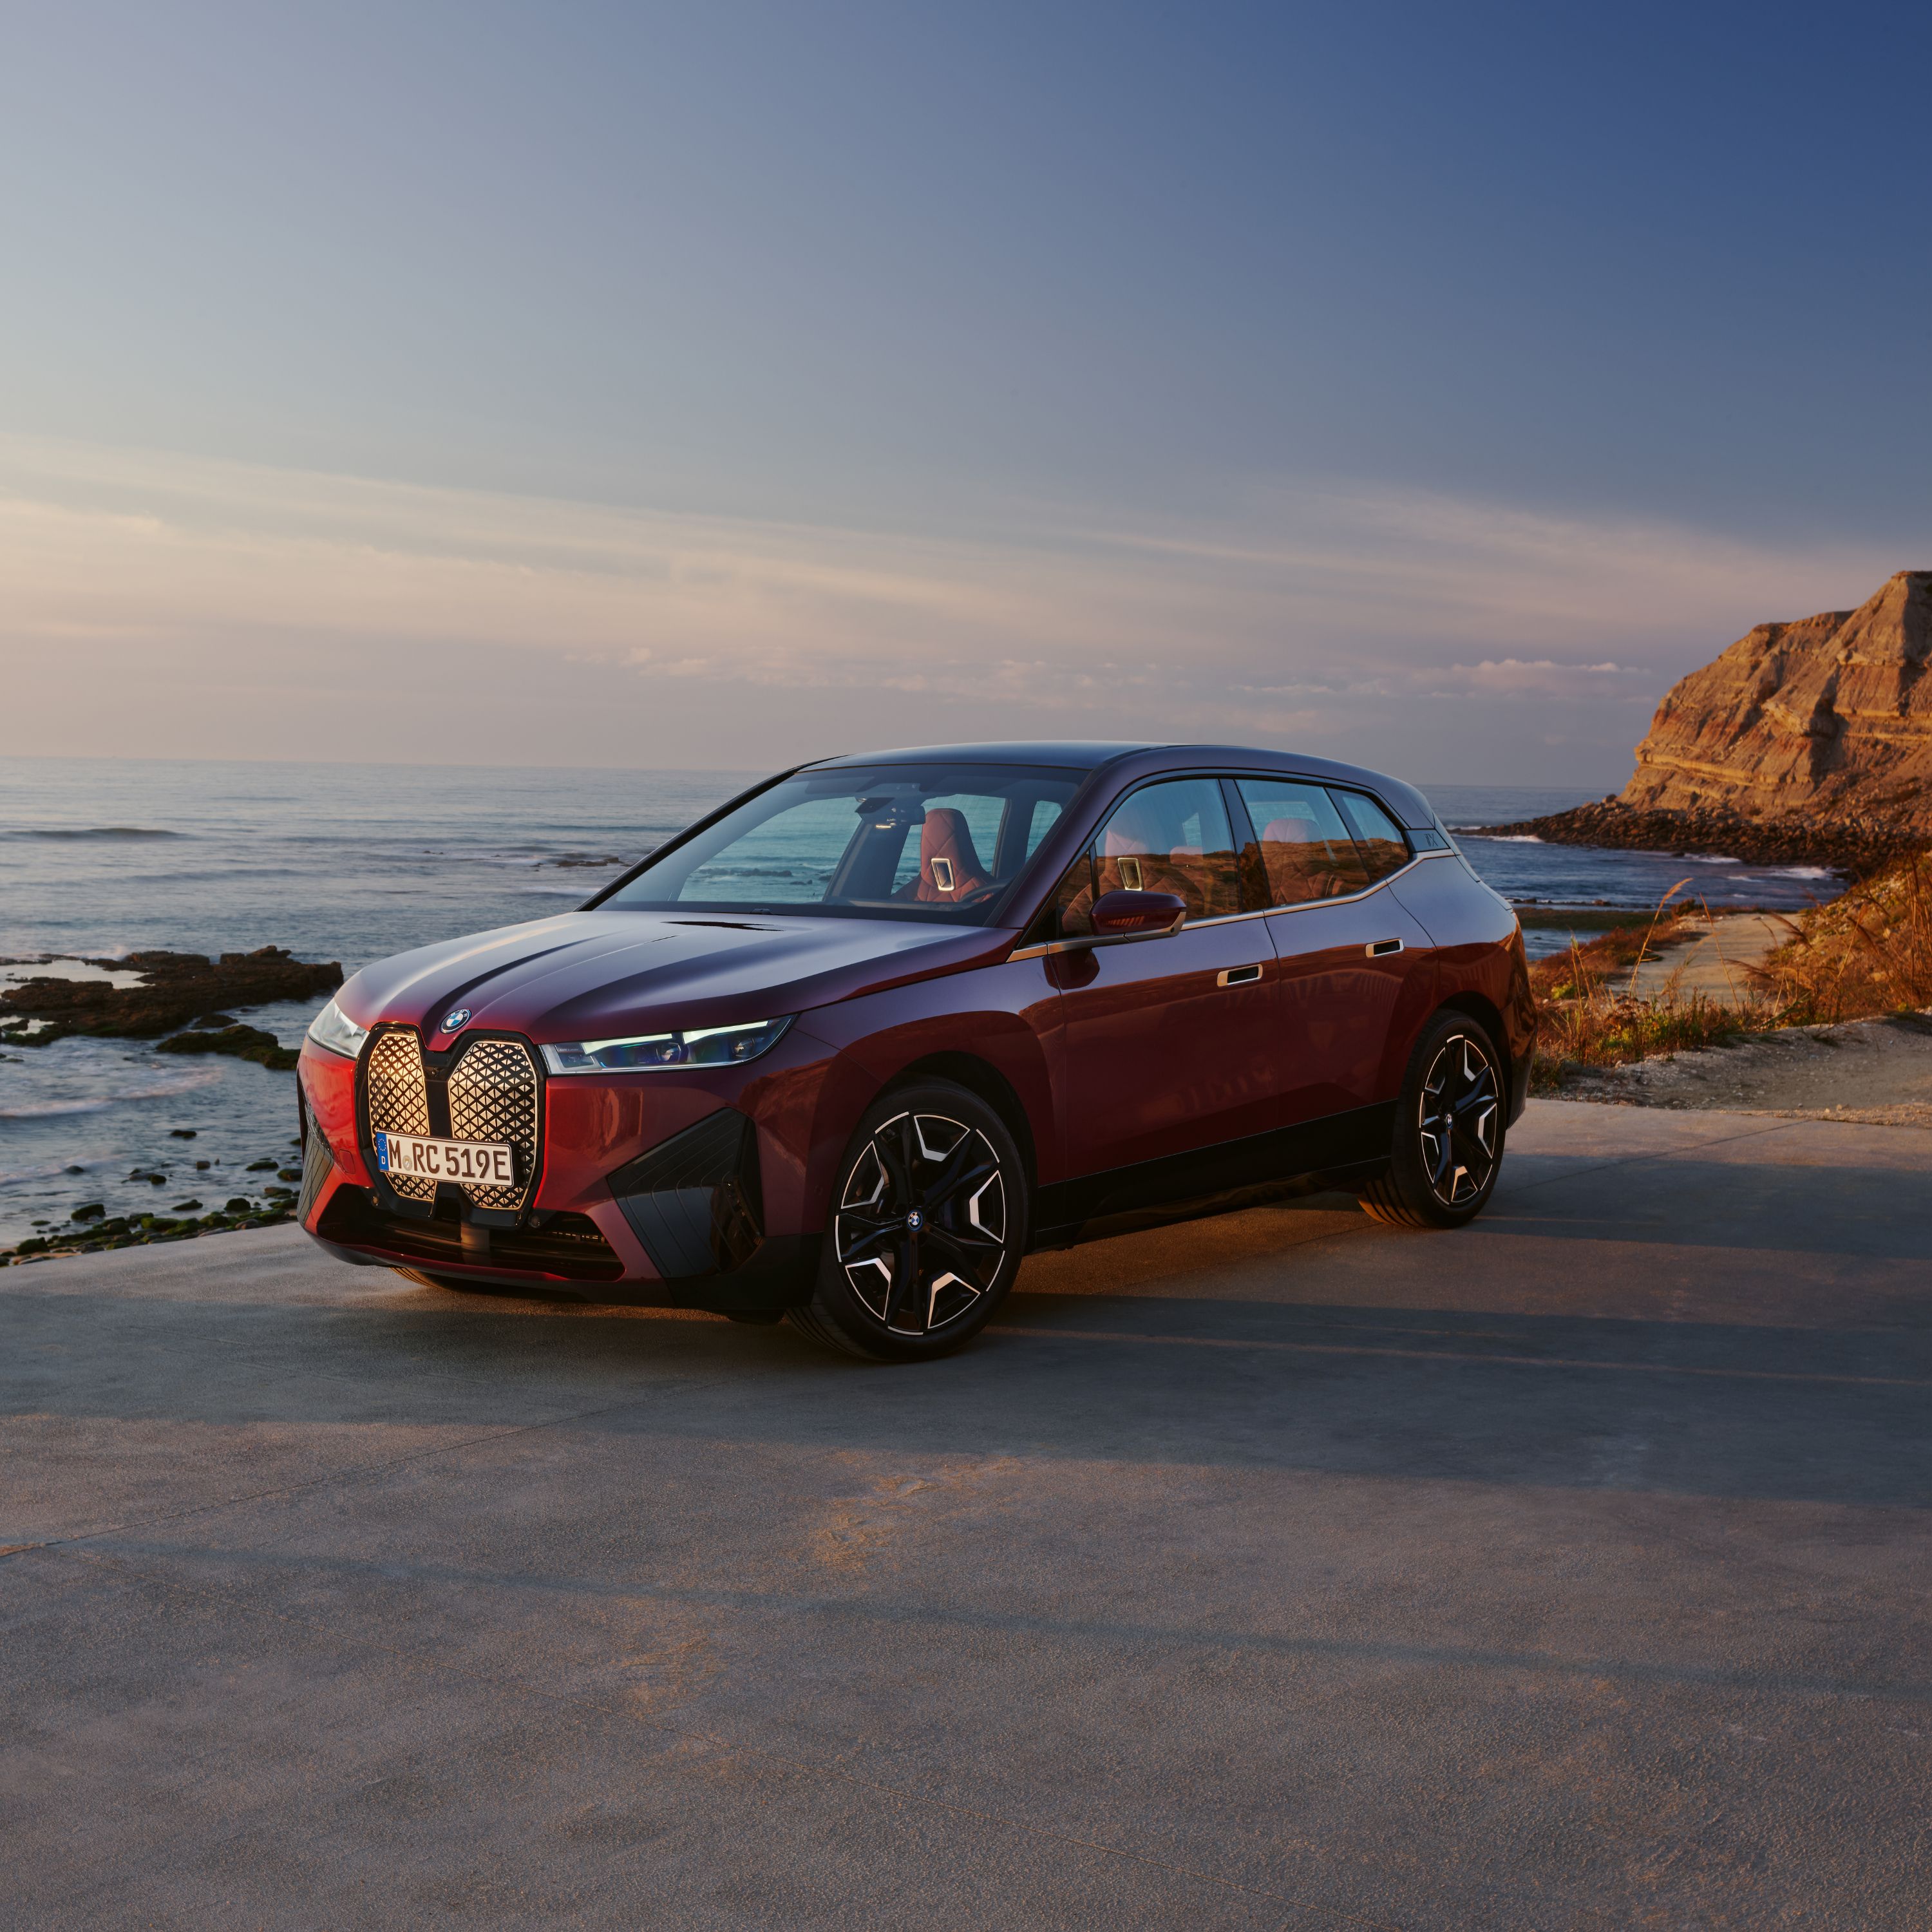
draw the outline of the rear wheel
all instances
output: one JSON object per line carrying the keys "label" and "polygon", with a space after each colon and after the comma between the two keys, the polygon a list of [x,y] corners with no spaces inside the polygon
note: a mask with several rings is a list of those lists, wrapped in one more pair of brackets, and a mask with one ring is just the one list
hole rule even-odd
{"label": "rear wheel", "polygon": [[814,1290],[809,1302],[788,1311],[794,1324],[826,1346],[865,1360],[907,1362],[933,1358],[961,1346],[982,1328],[1010,1288],[1027,1243],[1029,1205],[1023,1165],[1012,1136],[996,1112],[967,1088],[935,1081],[901,1089],[876,1102],[862,1120],[838,1169]]}
{"label": "rear wheel", "polygon": [[1464,1015],[1444,1011],[1426,1027],[1412,1054],[1399,1097],[1388,1174],[1360,1189],[1361,1205],[1371,1216],[1385,1223],[1413,1228],[1460,1226],[1474,1218],[1487,1202],[1499,1172],[1504,1138],[1502,1060],[1485,1028]]}

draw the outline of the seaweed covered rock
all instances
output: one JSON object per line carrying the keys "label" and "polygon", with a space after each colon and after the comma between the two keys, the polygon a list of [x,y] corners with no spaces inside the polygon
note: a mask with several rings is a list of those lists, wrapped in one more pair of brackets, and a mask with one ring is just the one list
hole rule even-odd
{"label": "seaweed covered rock", "polygon": [[295,1068],[300,1056],[296,1051],[284,1048],[273,1035],[262,1030],[237,1024],[216,1030],[192,1030],[159,1041],[154,1049],[158,1053],[190,1055],[225,1054],[242,1058],[278,1071]]}
{"label": "seaweed covered rock", "polygon": [[74,1034],[134,1039],[159,1038],[206,1015],[227,1020],[226,1009],[310,998],[335,990],[344,977],[340,964],[301,962],[282,947],[267,946],[248,954],[228,953],[212,962],[204,956],[157,951],[88,963],[140,973],[140,981],[130,987],[39,975],[0,993],[0,1018],[46,1022],[38,1034],[13,1037],[35,1045]]}

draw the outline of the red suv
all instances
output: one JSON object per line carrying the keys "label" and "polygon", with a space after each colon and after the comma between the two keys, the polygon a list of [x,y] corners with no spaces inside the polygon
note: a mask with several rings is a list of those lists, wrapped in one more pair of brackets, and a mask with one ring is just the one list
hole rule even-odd
{"label": "red suv", "polygon": [[886,752],[801,766],[733,799],[574,912],[424,947],[364,968],[315,1021],[301,1058],[304,1227],[336,1255],[448,1287],[518,1284],[597,1300],[707,1308],[748,1322],[791,1319],[824,1342],[868,1359],[916,1360],[957,1347],[986,1323],[1027,1252],[1256,1199],[1258,1191],[1314,1182],[1354,1190],[1372,1215],[1410,1226],[1456,1226],[1481,1210],[1527,1092],[1534,1018],[1517,921],[1467,866],[1420,793],[1389,777],[1316,758],[1221,747],[1020,742]]}

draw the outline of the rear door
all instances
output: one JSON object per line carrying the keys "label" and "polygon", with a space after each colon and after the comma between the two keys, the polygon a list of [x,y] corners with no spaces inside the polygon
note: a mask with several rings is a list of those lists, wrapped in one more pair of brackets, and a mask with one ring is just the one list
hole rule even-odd
{"label": "rear door", "polygon": [[[1381,883],[1407,865],[1412,854],[1394,820],[1366,794],[1288,778],[1239,776],[1232,788],[1248,823],[1239,827],[1251,891],[1262,893],[1280,976],[1274,1003],[1284,1125],[1294,1125],[1354,1112],[1391,1100],[1399,1085],[1408,1044],[1432,1004],[1433,968],[1429,934]],[[1364,1120],[1364,1132],[1372,1140],[1382,1130],[1378,1120]]]}

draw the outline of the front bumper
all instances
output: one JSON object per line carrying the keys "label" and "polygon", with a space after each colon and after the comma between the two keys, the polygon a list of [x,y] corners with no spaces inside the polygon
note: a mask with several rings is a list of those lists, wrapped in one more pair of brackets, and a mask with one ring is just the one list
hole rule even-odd
{"label": "front bumper", "polygon": [[[740,1311],[780,1308],[808,1295],[818,1250],[810,1176],[830,1049],[796,1031],[747,1067],[545,1078],[532,1048],[532,1110],[524,1134],[505,1133],[520,1149],[515,1192],[416,1182],[404,1192],[376,1168],[370,1125],[482,1140],[497,1117],[457,1106],[465,1055],[514,1036],[482,1036],[440,1057],[427,1051],[413,1028],[380,1027],[355,1064],[306,1043],[299,1070],[305,1166],[298,1219],[313,1238],[344,1262],[420,1269],[454,1282],[530,1287],[596,1300]],[[394,1091],[394,1067],[420,1062],[428,1075],[423,1089]],[[391,1042],[372,1080],[370,1063],[384,1040]]]}

